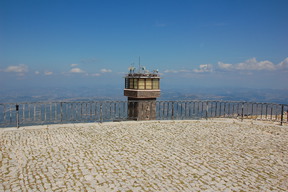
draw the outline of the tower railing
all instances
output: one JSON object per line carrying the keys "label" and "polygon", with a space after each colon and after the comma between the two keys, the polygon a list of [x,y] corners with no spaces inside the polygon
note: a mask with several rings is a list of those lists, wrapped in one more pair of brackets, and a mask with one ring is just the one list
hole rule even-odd
{"label": "tower railing", "polygon": [[[152,102],[147,100],[145,105],[136,100],[130,100],[128,101],[106,101],[60,102],[40,102],[18,103],[0,103],[0,127],[14,127],[45,124],[66,123],[89,122],[122,121],[129,120],[137,120],[137,115],[133,106],[139,104],[140,111],[147,114],[152,113],[151,108],[156,108],[156,120],[179,120],[198,119],[221,118],[229,118],[259,120],[278,122],[282,125],[288,121],[288,104],[262,103],[247,102],[219,101],[207,101],[195,100],[183,101],[179,100],[173,101],[156,101]],[[147,102],[152,107],[147,107]],[[127,107],[131,107],[131,111]]]}

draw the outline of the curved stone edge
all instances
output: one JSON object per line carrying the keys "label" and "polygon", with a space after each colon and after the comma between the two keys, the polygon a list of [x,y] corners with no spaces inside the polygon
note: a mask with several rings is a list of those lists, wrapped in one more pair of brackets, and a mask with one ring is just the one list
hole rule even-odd
{"label": "curved stone edge", "polygon": [[[207,120],[206,119],[194,120],[163,120],[141,121],[129,121],[109,122],[105,122],[99,123],[101,122],[83,123],[76,123],[58,124],[36,125],[28,126],[24,126],[19,128],[15,127],[6,127],[0,128],[0,132],[7,131],[13,131],[19,130],[17,131],[24,130],[37,129],[58,128],[79,127],[85,128],[86,127],[95,127],[103,125],[115,125],[120,124],[118,125],[129,124],[152,124],[159,123],[163,124],[180,123],[193,123],[198,122],[196,123],[203,122],[201,123],[216,122],[235,123],[251,125],[255,124],[256,125],[280,126],[280,122],[267,121],[257,120],[243,120],[239,119],[221,118],[211,118]],[[284,124],[280,127],[284,128],[288,128],[288,124]]]}

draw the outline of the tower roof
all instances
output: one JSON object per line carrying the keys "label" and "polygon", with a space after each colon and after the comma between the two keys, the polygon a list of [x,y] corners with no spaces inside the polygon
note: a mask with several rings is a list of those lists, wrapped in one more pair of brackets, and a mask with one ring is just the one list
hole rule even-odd
{"label": "tower roof", "polygon": [[129,72],[126,76],[126,78],[160,78],[159,73],[158,75],[158,70],[153,70],[153,72],[151,72],[148,70],[143,66],[141,68],[139,65],[139,68],[136,73],[135,70],[137,69],[134,67],[130,67],[128,68]]}

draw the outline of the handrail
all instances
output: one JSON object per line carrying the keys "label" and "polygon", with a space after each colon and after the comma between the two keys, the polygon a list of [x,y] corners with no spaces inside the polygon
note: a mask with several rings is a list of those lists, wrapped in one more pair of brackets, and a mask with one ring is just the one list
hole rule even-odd
{"label": "handrail", "polygon": [[[138,100],[120,101],[67,101],[35,102],[5,103],[0,103],[0,127],[18,126],[41,124],[63,123],[76,122],[92,122],[115,121],[119,121],[128,120],[128,108],[137,105]],[[171,100],[167,101],[163,100],[155,101],[156,113],[156,120],[163,120],[190,119],[231,118],[260,120],[264,120],[278,122],[282,125],[288,121],[288,104],[263,103],[236,101],[202,100]],[[148,100],[143,102],[152,102]],[[134,113],[133,109],[130,113]]]}

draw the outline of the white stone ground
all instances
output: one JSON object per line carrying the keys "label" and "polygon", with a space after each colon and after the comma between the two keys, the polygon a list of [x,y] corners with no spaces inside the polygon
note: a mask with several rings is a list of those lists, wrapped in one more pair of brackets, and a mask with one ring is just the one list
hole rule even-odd
{"label": "white stone ground", "polygon": [[288,125],[281,126],[259,122],[241,122],[237,120],[223,120],[219,120],[142,122],[129,122],[62,125],[58,125],[5,129],[0,129],[0,191],[288,191]]}

